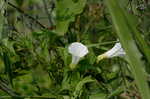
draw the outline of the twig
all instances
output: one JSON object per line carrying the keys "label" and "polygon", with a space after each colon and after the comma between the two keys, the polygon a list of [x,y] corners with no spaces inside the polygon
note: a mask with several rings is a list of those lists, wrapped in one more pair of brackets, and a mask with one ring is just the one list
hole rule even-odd
{"label": "twig", "polygon": [[44,29],[45,29],[47,28],[43,25],[37,20],[33,17],[29,15],[22,10],[16,6],[9,2],[8,1],[8,5],[9,5],[14,8],[19,12],[21,13],[26,17],[27,17],[35,22],[37,23],[35,24],[37,24]]}
{"label": "twig", "polygon": [[51,15],[49,13],[47,5],[46,0],[43,0],[43,2],[46,15],[47,14],[50,26],[52,25]]}

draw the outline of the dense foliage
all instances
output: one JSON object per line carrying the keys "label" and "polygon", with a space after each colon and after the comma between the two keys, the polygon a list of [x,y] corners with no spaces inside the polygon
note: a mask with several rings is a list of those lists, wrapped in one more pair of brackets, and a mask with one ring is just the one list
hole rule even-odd
{"label": "dense foliage", "polygon": [[[149,76],[150,70],[150,16],[150,2],[147,0],[1,0],[0,3],[0,73],[0,98],[7,99],[11,98],[16,99],[60,99],[142,99],[148,99],[149,95],[149,90],[148,86],[150,80]],[[89,52],[86,56],[82,58],[73,70],[69,67],[72,57],[68,52],[68,46],[74,42],[80,42],[88,47]],[[107,58],[97,62],[97,56],[112,48],[117,42],[121,42],[122,46],[126,53],[126,57],[119,57]]]}

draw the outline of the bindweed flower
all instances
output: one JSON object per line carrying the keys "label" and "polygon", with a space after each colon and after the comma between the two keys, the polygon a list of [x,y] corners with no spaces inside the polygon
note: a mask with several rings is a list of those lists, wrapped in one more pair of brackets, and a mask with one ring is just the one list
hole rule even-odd
{"label": "bindweed flower", "polygon": [[81,58],[85,56],[88,52],[88,48],[84,45],[83,44],[78,42],[75,42],[71,44],[68,48],[69,53],[72,54],[72,61],[70,65],[70,68],[73,69],[75,68],[76,64],[78,64],[78,63],[80,59]]}
{"label": "bindweed flower", "polygon": [[126,56],[124,55],[126,54],[120,43],[116,43],[113,48],[109,50],[103,54],[99,55],[97,58],[97,62],[98,62],[103,59],[106,58],[120,57]]}

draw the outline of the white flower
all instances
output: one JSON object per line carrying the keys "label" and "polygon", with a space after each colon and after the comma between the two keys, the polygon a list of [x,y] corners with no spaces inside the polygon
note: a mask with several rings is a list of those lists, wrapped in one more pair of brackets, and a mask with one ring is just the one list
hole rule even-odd
{"label": "white flower", "polygon": [[83,44],[78,42],[75,42],[71,44],[68,49],[69,53],[72,54],[72,61],[70,67],[73,69],[74,68],[77,63],[78,65],[78,63],[80,59],[81,58],[85,56],[88,52],[88,48],[84,45]]}
{"label": "white flower", "polygon": [[103,59],[106,58],[120,57],[126,56],[124,55],[126,54],[120,43],[116,43],[113,48],[109,50],[103,54],[98,56],[97,61],[98,62]]}

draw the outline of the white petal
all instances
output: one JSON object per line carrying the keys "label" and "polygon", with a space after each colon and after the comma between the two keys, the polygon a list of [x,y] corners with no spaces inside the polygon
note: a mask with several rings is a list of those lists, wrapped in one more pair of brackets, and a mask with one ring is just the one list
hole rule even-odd
{"label": "white petal", "polygon": [[125,56],[126,53],[124,51],[120,43],[116,43],[114,47],[105,53],[105,55],[109,58],[110,58],[117,56],[121,56],[119,57]]}
{"label": "white petal", "polygon": [[71,64],[78,64],[78,63],[80,59],[80,57],[76,56],[72,56],[72,60]]}
{"label": "white petal", "polygon": [[88,52],[88,48],[84,45],[83,44],[78,42],[75,42],[71,44],[68,49],[70,54],[74,55],[72,56],[84,57]]}

